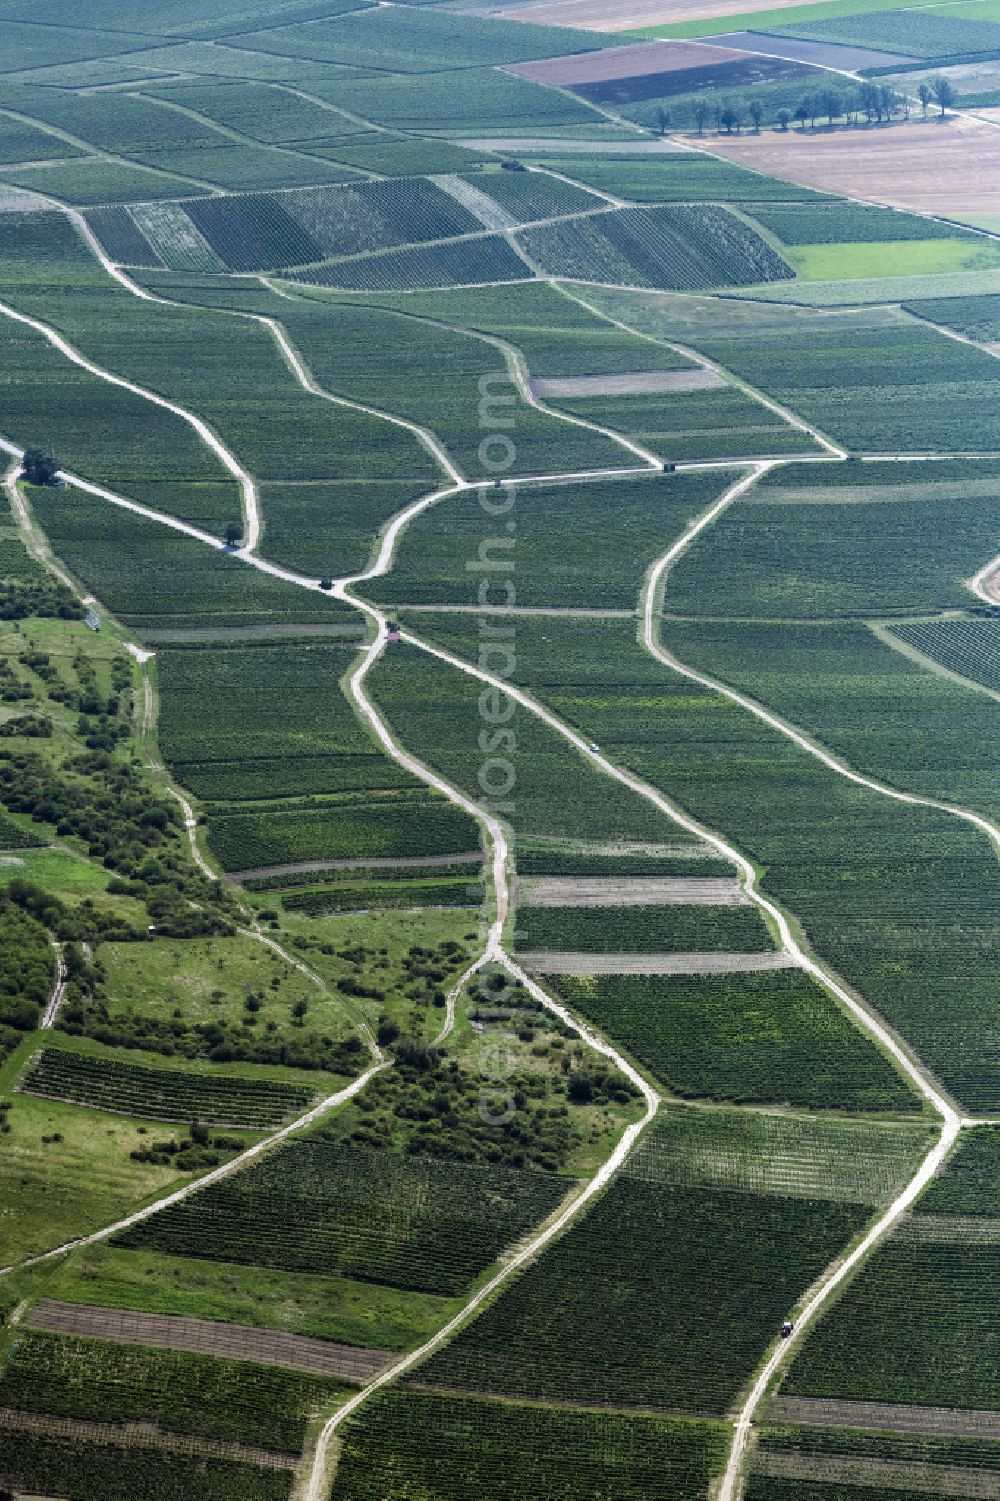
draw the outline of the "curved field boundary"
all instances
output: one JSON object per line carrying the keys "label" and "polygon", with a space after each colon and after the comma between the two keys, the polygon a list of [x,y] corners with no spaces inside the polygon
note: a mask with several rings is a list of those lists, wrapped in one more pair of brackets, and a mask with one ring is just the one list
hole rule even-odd
{"label": "curved field boundary", "polygon": [[445,330],[496,349],[503,355],[508,371],[525,403],[549,418],[596,433],[616,443],[641,460],[652,470],[661,470],[662,459],[632,439],[612,429],[584,418],[552,408],[542,401],[534,390],[522,354],[518,348],[501,337],[428,315],[416,314],[392,308],[391,312],[402,318]]}
{"label": "curved field boundary", "polygon": [[247,532],[246,547],[252,550],[258,543],[260,532],[260,518],[256,487],[252,478],[222,441],[217,437],[203,420],[185,408],[148,389],[116,375],[93,362],[79,351],[52,327],[0,301],[0,314],[39,333],[60,353],[74,364],[96,377],[172,413],[188,424],[241,486]]}
{"label": "curved field boundary", "polygon": [[592,305],[584,298],[575,294],[563,283],[550,278],[549,284],[569,300],[575,302],[593,315],[625,333],[692,359],[705,370],[712,372],[727,384],[733,386],[780,417],[789,425],[806,434],[835,458],[847,459],[847,451],[792,412],[702,353],[688,346],[637,330]]}
{"label": "curved field boundary", "polygon": [[[375,627],[375,636],[350,678],[350,692],[358,709],[395,760],[477,817],[492,846],[497,911],[480,964],[493,957],[536,999],[579,1030],[587,1044],[615,1062],[640,1089],[647,1106],[642,1120],[629,1127],[608,1159],[573,1201],[522,1246],[515,1256],[430,1341],[383,1372],[322,1426],[306,1484],[305,1501],[323,1501],[329,1448],[341,1423],[372,1393],[404,1373],[450,1337],[504,1282],[545,1247],[610,1180],[659,1106],[659,1095],[604,1038],[581,1026],[576,1017],[557,1003],[502,950],[502,930],[508,902],[508,848],[499,822],[403,750],[364,693],[364,679],[385,647],[387,619],[378,608],[350,594],[350,587],[387,570],[401,528],[432,501],[427,496],[396,518],[382,537],[377,560],[365,574],[338,581],[334,593],[363,611]],[[918,1063],[913,1061],[873,1014],[860,1004],[798,946],[781,909],[756,889],[757,873],[750,860],[671,805],[659,791],[590,750],[581,737],[524,692],[408,634],[403,635],[412,645],[509,695],[549,725],[598,768],[653,803],[664,814],[737,865],[748,897],[771,919],[788,954],[854,1014],[862,1029],[888,1052],[942,1119],[940,1135],[911,1181],[845,1259],[835,1265],[805,1303],[792,1336],[775,1347],[763,1365],[739,1415],[721,1491],[721,1501],[732,1501],[738,1488],[743,1455],[756,1408],[781,1364],[833,1292],[885,1235],[933,1177],[963,1125],[974,1123],[960,1119]],[[73,1246],[103,1239],[230,1173],[362,1089],[383,1064],[378,1064],[307,1114],[212,1173]],[[649,573],[643,595],[644,639],[655,657],[654,613],[659,580],[673,561],[717,514],[751,487],[773,460],[740,465],[729,461],[723,467],[750,470],[694,524]],[[772,403],[765,403],[801,429],[805,425]],[[32,1259],[31,1265],[60,1254],[67,1246]],[[843,451],[820,439],[829,452],[842,457]],[[891,793],[917,803],[926,800]]]}
{"label": "curved field boundary", "polygon": [[895,801],[914,806],[921,806],[945,813],[969,823],[988,836],[1000,854],[1000,827],[984,816],[954,804],[901,790],[858,772],[780,716],[739,691],[702,672],[685,665],[660,643],[656,626],[658,616],[657,601],[666,570],[674,559],[670,555],[655,565],[647,587],[643,634],[645,648],[663,664],[687,679],[737,704],[848,781]]}
{"label": "curved field boundary", "polygon": [[[462,482],[462,477],[439,442],[429,430],[396,415],[329,392],[317,385],[308,374],[282,326],[268,316],[227,309],[217,309],[227,316],[245,319],[265,326],[275,339],[291,371],[309,393],[339,406],[359,411],[383,420],[411,432],[431,454],[455,485]],[[83,215],[54,200],[51,205],[67,215],[107,274],[133,296],[141,300],[164,306],[190,308],[142,288],[109,259]],[[277,295],[294,302],[295,297],[271,284],[266,276],[256,278]],[[248,538],[246,550],[253,550],[259,540],[259,525],[252,544]]]}

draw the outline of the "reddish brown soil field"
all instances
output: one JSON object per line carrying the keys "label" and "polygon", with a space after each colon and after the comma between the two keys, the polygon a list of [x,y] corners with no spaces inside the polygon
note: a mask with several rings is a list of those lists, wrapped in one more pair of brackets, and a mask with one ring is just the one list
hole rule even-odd
{"label": "reddish brown soil field", "polygon": [[718,66],[720,62],[742,60],[746,54],[734,50],[692,42],[670,42],[664,41],[555,58],[513,65],[506,70],[541,83],[566,87],[615,79],[636,77],[708,66]]}
{"label": "reddish brown soil field", "polygon": [[942,125],[933,120],[881,128],[844,130],[831,133],[766,132],[759,136],[712,139],[711,150],[727,159],[801,185],[902,208],[954,216],[1000,213],[1000,129],[968,119],[952,118]]}
{"label": "reddish brown soil field", "polygon": [[101,1339],[113,1342],[204,1354],[364,1382],[380,1372],[394,1359],[389,1352],[359,1348],[310,1337],[182,1316],[160,1315],[41,1299],[27,1321],[29,1327],[56,1333]]}

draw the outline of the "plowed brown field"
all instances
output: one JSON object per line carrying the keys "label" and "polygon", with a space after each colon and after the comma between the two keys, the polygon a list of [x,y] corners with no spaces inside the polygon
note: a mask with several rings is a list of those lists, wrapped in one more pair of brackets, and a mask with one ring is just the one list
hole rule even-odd
{"label": "plowed brown field", "polygon": [[767,132],[757,136],[713,139],[710,149],[727,159],[797,184],[906,209],[952,215],[1000,213],[1000,129],[982,122],[952,117],[942,124],[935,120],[880,128],[844,130],[829,133]]}

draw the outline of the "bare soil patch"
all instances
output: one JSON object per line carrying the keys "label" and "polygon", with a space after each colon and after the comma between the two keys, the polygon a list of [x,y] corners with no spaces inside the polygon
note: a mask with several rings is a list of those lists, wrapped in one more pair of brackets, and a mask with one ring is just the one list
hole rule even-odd
{"label": "bare soil patch", "polygon": [[816,1398],[779,1397],[770,1404],[769,1419],[795,1425],[867,1429],[875,1431],[1000,1439],[1000,1411],[960,1410],[950,1408]]}
{"label": "bare soil patch", "polygon": [[686,905],[747,905],[748,899],[736,880],[727,878],[639,877],[539,877],[525,879],[519,886],[519,900],[522,905],[541,907],[579,906]]}
{"label": "bare soil patch", "polygon": [[711,143],[716,155],[800,185],[905,209],[951,215],[1000,213],[1000,130],[979,121],[951,118],[942,125],[936,121],[812,134],[794,130],[737,138],[718,138]]}
{"label": "bare soil patch", "polygon": [[396,1358],[388,1351],[364,1349],[282,1331],[255,1328],[183,1316],[151,1314],[137,1311],[73,1304],[43,1298],[26,1320],[28,1327],[55,1333],[102,1339],[107,1341],[216,1356],[364,1383],[376,1375]]}
{"label": "bare soil patch", "polygon": [[687,41],[654,41],[645,46],[641,44],[512,65],[505,70],[542,83],[567,87],[616,79],[629,78],[708,66],[717,66],[721,61],[740,61],[744,54],[739,51]]}
{"label": "bare soil patch", "polygon": [[794,967],[795,961],[787,953],[771,951],[756,953],[681,953],[666,955],[634,954],[598,954],[570,952],[541,951],[518,955],[519,963],[526,969],[541,973],[574,975],[615,974],[690,974],[750,972]]}
{"label": "bare soil patch", "polygon": [[684,370],[563,378],[543,378],[530,381],[532,392],[539,397],[625,396],[639,394],[674,393],[723,388],[729,384],[712,370],[696,368]]}
{"label": "bare soil patch", "polygon": [[902,1491],[940,1493],[944,1490],[949,1496],[973,1498],[977,1501],[994,1501],[1000,1494],[1000,1482],[996,1473],[989,1470],[914,1462],[891,1462],[852,1456],[757,1452],[752,1467],[754,1473],[779,1478],[800,1478],[833,1486],[886,1487]]}

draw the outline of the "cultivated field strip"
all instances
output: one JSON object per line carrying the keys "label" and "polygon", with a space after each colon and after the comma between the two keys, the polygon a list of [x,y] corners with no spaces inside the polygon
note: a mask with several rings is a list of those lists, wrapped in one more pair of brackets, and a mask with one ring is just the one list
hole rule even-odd
{"label": "cultivated field strip", "polygon": [[864,1488],[883,1487],[890,1491],[940,1494],[980,1501],[995,1501],[1000,1494],[1000,1479],[994,1471],[972,1467],[948,1466],[914,1462],[894,1462],[843,1455],[784,1454],[757,1450],[751,1461],[751,1474],[780,1479],[803,1479],[816,1486],[859,1486]]}
{"label": "cultivated field strip", "polygon": [[395,1358],[389,1351],[356,1347],[287,1332],[182,1316],[150,1314],[130,1310],[78,1304],[43,1298],[23,1321],[28,1328],[64,1335],[82,1336],[111,1342],[210,1355],[357,1382],[368,1381]]}
{"label": "cultivated field strip", "polygon": [[115,375],[90,361],[51,327],[0,302],[0,314],[39,333],[64,357],[92,375],[170,412],[191,426],[202,441],[237,481],[242,491],[246,526],[246,546],[251,551],[256,547],[260,533],[260,520],[256,487],[254,481],[229,450],[199,417],[156,393]]}
{"label": "cultivated field strip", "polygon": [[[417,510],[411,507],[398,520],[398,525],[384,536],[379,562],[367,574],[337,582],[338,596],[359,606],[376,626],[376,637],[351,680],[352,695],[384,744],[397,760],[485,822],[493,841],[498,914],[490,936],[489,952],[542,1003],[577,1026],[577,1020],[550,998],[502,951],[501,932],[506,906],[506,840],[499,823],[431,772],[401,751],[364,694],[363,679],[384,646],[386,616],[373,606],[355,598],[349,589],[389,567],[396,535]],[[321,1497],[326,1454],[331,1438],[342,1420],[374,1391],[397,1376],[439,1344],[517,1268],[533,1256],[573,1217],[581,1206],[607,1182],[627,1156],[645,1121],[629,1128],[614,1154],[586,1187],[582,1195],[490,1281],[449,1325],[439,1331],[433,1340],[382,1373],[323,1428],[306,1494],[311,1501]],[[960,1125],[954,1113],[922,1073],[868,1013],[844,996],[843,1000],[853,1008],[864,1028],[890,1051],[942,1117],[944,1124],[938,1145],[928,1155],[919,1171],[847,1260],[821,1286],[805,1308],[797,1329],[801,1329],[853,1266],[866,1254],[931,1178]],[[829,989],[841,994],[833,982],[797,948],[782,914],[755,890],[756,875],[751,865],[727,845],[672,809],[656,791],[616,768],[599,755],[592,758],[601,769],[657,804],[668,817],[699,835],[726,857],[735,861],[744,877],[747,896],[769,914],[789,951]],[[737,1437],[724,1484],[723,1496],[732,1496],[745,1434],[766,1381],[790,1346],[778,1347],[766,1365],[737,1426]],[[586,755],[587,748],[574,733],[523,694],[513,694]],[[406,635],[411,643],[485,682],[497,681],[455,658],[427,646],[412,635]],[[617,1062],[634,1082],[639,1077],[604,1040],[583,1029],[586,1040]],[[300,1120],[225,1167],[226,1174],[271,1143],[304,1123]],[[722,499],[726,504],[755,480],[763,466],[757,466]],[[647,1121],[656,1110],[657,1096],[639,1081],[647,1102]],[[125,1226],[156,1212],[160,1205],[153,1205],[120,1223]],[[342,1097],[364,1086],[374,1069],[341,1093]],[[171,1202],[208,1183],[207,1178],[161,1203]],[[695,525],[698,531],[718,512],[716,507]],[[671,551],[674,555],[691,541],[691,531]],[[120,1227],[116,1226],[91,1238],[98,1239]],[[329,1100],[318,1108],[319,1113],[331,1106]],[[428,503],[427,499],[417,504],[420,510]],[[511,691],[506,683],[501,685],[506,693]]]}
{"label": "cultivated field strip", "polygon": [[657,877],[653,876],[603,877],[546,877],[536,876],[520,880],[518,888],[518,905],[543,907],[582,906],[687,905],[744,905],[748,899],[736,879],[705,877]]}
{"label": "cultivated field strip", "polygon": [[316,1101],[318,1091],[265,1078],[248,1078],[141,1066],[121,1058],[83,1054],[61,1048],[44,1048],[35,1053],[16,1087],[19,1092],[80,1105],[133,1118],[182,1122],[197,1119],[208,1125],[262,1129],[281,1124]]}
{"label": "cultivated field strip", "polygon": [[[107,1423],[0,1408],[0,1431],[34,1433],[49,1439],[87,1441],[122,1450],[141,1449],[197,1458],[233,1461],[279,1471],[296,1471],[299,1465],[299,1456],[232,1442],[163,1432],[155,1424],[139,1421]],[[33,1498],[33,1501],[50,1501],[50,1498]]]}
{"label": "cultivated field strip", "polygon": [[800,967],[794,956],[783,949],[753,953],[702,952],[663,954],[633,953],[599,953],[564,951],[526,951],[517,956],[524,968],[536,973],[555,975],[595,975],[599,974],[646,975],[683,975],[748,973]]}
{"label": "cultivated field strip", "polygon": [[806,1398],[778,1395],[771,1401],[767,1417],[775,1422],[810,1427],[844,1428],[876,1432],[990,1439],[1000,1441],[1000,1412],[958,1408],[872,1402],[830,1398]]}

